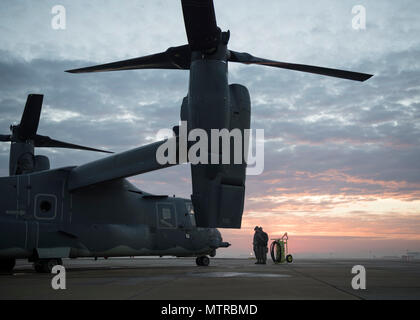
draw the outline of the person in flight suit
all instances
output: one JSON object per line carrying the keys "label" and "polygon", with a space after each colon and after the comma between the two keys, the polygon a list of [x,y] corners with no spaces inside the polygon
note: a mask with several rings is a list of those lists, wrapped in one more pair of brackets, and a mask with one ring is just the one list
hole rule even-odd
{"label": "person in flight suit", "polygon": [[263,231],[263,229],[261,226],[259,229],[259,235],[261,238],[261,249],[260,247],[261,253],[261,264],[266,264],[267,259],[268,247],[268,242],[269,238],[267,233]]}
{"label": "person in flight suit", "polygon": [[254,229],[255,233],[254,232],[253,245],[254,253],[257,260],[258,261],[254,264],[261,264],[262,260],[261,259],[261,253],[260,249],[261,241],[262,239],[260,234],[260,230],[258,226],[257,225]]}
{"label": "person in flight suit", "polygon": [[254,236],[253,243],[255,256],[257,260],[256,264],[266,264],[267,255],[268,249],[267,245],[268,243],[268,234],[263,231],[262,227],[255,226],[254,231],[255,231]]}

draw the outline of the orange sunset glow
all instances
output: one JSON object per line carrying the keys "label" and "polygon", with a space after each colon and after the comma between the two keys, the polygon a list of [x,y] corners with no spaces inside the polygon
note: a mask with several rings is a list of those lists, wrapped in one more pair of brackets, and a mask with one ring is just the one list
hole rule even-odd
{"label": "orange sunset glow", "polygon": [[[363,175],[352,174],[352,168],[336,169],[328,169],[320,172],[279,170],[273,166],[272,171],[268,166],[260,176],[247,176],[247,192],[241,229],[220,229],[224,239],[232,244],[230,248],[218,250],[218,257],[249,257],[252,253],[252,240],[255,226],[262,226],[271,238],[281,237],[284,233],[288,232],[290,251],[298,258],[320,257],[327,258],[369,258],[389,256],[399,257],[409,251],[420,251],[420,187],[418,183],[401,180],[386,180],[373,177],[369,174]],[[133,178],[132,182],[140,186],[147,184],[148,191],[154,192],[173,191],[173,186],[165,181],[147,180],[152,177],[149,173],[144,181],[142,177]],[[179,191],[185,191],[177,196],[187,197],[191,182],[189,176],[189,167],[185,164],[181,173],[186,176],[179,177]],[[166,177],[178,177],[176,168],[164,169]]]}
{"label": "orange sunset glow", "polygon": [[[352,185],[338,189],[336,193],[319,193],[319,191],[299,192],[295,189],[281,187],[282,179],[271,179],[263,180],[268,192],[265,196],[248,196],[243,221],[242,230],[223,230],[224,239],[232,242],[233,246],[227,250],[226,255],[234,254],[237,249],[243,256],[252,252],[251,242],[254,226],[263,226],[265,231],[273,238],[280,237],[284,232],[288,232],[290,239],[290,249],[298,256],[308,257],[312,256],[337,257],[355,256],[359,257],[390,256],[404,254],[406,250],[414,251],[420,249],[420,207],[419,186],[405,181],[384,181],[352,176],[332,169],[319,174],[312,174],[304,172],[295,172],[296,179],[312,179],[329,182],[333,185],[343,181]],[[379,190],[369,192],[362,187],[367,185],[376,186]],[[412,191],[405,192],[408,187]]]}

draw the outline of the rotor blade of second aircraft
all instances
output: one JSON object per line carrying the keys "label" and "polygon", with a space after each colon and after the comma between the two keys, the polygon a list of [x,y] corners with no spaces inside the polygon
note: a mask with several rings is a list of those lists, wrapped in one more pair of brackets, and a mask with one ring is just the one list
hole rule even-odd
{"label": "rotor blade of second aircraft", "polygon": [[43,95],[37,94],[29,94],[28,96],[19,126],[19,136],[24,139],[28,139],[32,137],[36,134],[38,128],[42,106],[43,100]]}
{"label": "rotor blade of second aircraft", "polygon": [[35,139],[34,140],[34,146],[37,147],[48,147],[61,148],[74,149],[91,151],[107,153],[114,153],[109,151],[78,145],[60,141],[58,140],[52,139],[48,136],[36,135]]}

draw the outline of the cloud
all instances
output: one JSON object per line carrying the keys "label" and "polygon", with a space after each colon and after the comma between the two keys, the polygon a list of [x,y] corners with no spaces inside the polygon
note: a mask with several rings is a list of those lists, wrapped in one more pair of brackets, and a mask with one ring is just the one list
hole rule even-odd
{"label": "cloud", "polygon": [[[353,1],[324,1],[315,2],[271,1],[264,4],[233,0],[227,3],[215,1],[218,24],[225,30],[231,29],[230,48],[240,51],[248,51],[257,56],[285,61],[356,70],[376,74],[367,83],[358,83],[267,67],[230,64],[229,82],[245,84],[252,95],[252,127],[265,130],[265,170],[262,176],[248,176],[244,232],[253,224],[264,224],[273,219],[302,236],[340,232],[348,236],[383,237],[387,233],[408,235],[412,241],[414,232],[420,233],[418,219],[420,212],[411,207],[419,201],[420,171],[420,84],[420,49],[418,11],[420,4],[416,1],[396,1],[360,2],[367,7],[367,31],[355,32],[351,27]],[[10,124],[19,122],[28,93],[45,93],[39,133],[61,140],[119,152],[148,143],[161,128],[170,128],[178,123],[181,101],[188,91],[189,72],[174,70],[148,70],[79,75],[69,74],[63,70],[159,52],[170,46],[185,44],[186,40],[179,2],[171,0],[153,1],[126,1],[123,5],[112,1],[61,1],[67,10],[67,30],[54,32],[50,26],[52,1],[46,1],[39,5],[26,1],[3,1],[0,5],[0,123],[1,133],[7,133]],[[191,194],[189,166],[183,165],[131,178],[141,189],[158,194],[164,193],[187,197]],[[36,152],[48,155],[54,167],[81,164],[105,156],[88,152],[45,148]],[[8,146],[2,142],[0,146],[0,175],[8,175]],[[366,222],[373,215],[378,223]],[[235,235],[234,231],[226,231],[228,235]]]}

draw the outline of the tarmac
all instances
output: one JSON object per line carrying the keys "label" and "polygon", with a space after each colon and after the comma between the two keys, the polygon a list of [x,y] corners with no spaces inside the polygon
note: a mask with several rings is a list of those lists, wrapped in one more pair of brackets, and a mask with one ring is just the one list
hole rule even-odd
{"label": "tarmac", "polygon": [[[374,260],[297,260],[290,264],[275,264],[269,260],[268,265],[256,265],[252,259],[232,259],[212,258],[209,267],[197,267],[193,258],[110,258],[106,260],[80,259],[75,260],[65,259],[64,264],[66,271],[66,290],[54,290],[51,284],[54,274],[37,274],[27,261],[18,261],[13,274],[0,274],[0,299],[49,299],[75,299],[174,300],[272,300],[297,299],[326,300],[369,299],[420,299],[420,261],[411,262]],[[351,285],[352,279],[355,275],[350,272],[355,265],[363,265],[366,271],[366,289],[354,290]]]}

